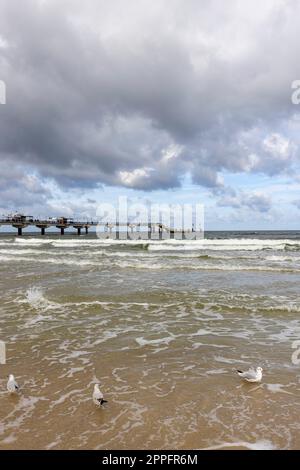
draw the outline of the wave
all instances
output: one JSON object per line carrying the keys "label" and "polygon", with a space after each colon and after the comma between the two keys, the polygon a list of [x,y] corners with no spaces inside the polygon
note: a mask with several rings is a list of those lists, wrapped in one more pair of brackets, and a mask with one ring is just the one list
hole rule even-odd
{"label": "wave", "polygon": [[234,239],[204,239],[191,241],[189,240],[167,240],[161,241],[149,240],[133,240],[91,239],[69,239],[65,240],[33,238],[16,238],[14,242],[17,245],[37,245],[35,246],[51,245],[58,248],[63,247],[68,248],[77,247],[119,247],[123,246],[127,248],[139,248],[146,249],[150,251],[167,251],[215,250],[233,251],[240,250],[251,251],[262,250],[279,250],[296,251],[300,250],[300,240],[284,239],[263,239],[255,238],[251,239],[247,238]]}
{"label": "wave", "polygon": [[[212,261],[229,261],[233,260],[238,261],[242,260],[247,261],[253,261],[257,262],[257,260],[264,262],[277,263],[287,263],[300,262],[300,256],[294,254],[289,256],[283,255],[266,255],[246,254],[222,254],[219,252],[216,254],[209,253],[201,254],[193,252],[181,252],[177,251],[173,252],[167,250],[165,258],[170,260],[185,259]],[[133,258],[133,253],[129,250],[120,251],[100,249],[90,252],[86,250],[80,250],[79,247],[75,250],[68,250],[64,252],[69,257],[77,257],[79,265],[97,265],[105,260],[105,258],[109,259],[114,258]],[[30,256],[35,254],[42,255],[53,255],[53,260],[45,257],[45,261],[50,263],[61,258],[61,252],[55,248],[51,251],[37,247],[14,247],[12,246],[7,249],[0,248],[0,253],[2,261],[8,261],[10,257]],[[142,259],[145,261],[161,258],[161,252],[156,251],[135,251],[134,258]],[[75,261],[65,259],[65,264],[73,264]],[[98,263],[95,262],[95,255],[100,258]],[[85,259],[80,259],[82,255]],[[39,260],[43,263],[43,258]],[[88,258],[91,254],[91,260]],[[21,259],[25,261],[26,257]]]}
{"label": "wave", "polygon": [[123,245],[130,246],[134,247],[135,246],[147,248],[149,242],[146,240],[124,240],[102,239],[84,239],[80,238],[76,239],[52,239],[30,238],[16,238],[14,241],[15,244],[20,245],[36,245],[36,246],[48,244],[57,247],[74,247],[103,246],[118,246]]}
{"label": "wave", "polygon": [[8,255],[6,256],[0,256],[0,261],[7,262],[15,262],[16,259],[19,261],[28,262],[32,261],[35,264],[39,263],[46,264],[50,264],[63,265],[72,266],[93,267],[100,266],[100,261],[98,262],[89,261],[77,259],[72,260],[65,258],[60,257],[46,258],[41,258],[31,259],[27,257],[21,256],[16,258],[15,255],[10,256]]}
{"label": "wave", "polygon": [[93,257],[84,260],[74,256],[74,259],[60,256],[59,259],[57,256],[41,258],[41,257],[32,259],[24,256],[18,256],[15,254],[9,255],[4,256],[0,256],[0,261],[4,262],[13,263],[17,261],[27,262],[31,262],[35,264],[54,264],[60,266],[64,266],[88,268],[98,268],[99,270],[120,269],[145,270],[175,270],[198,271],[237,271],[287,273],[300,273],[300,268],[293,266],[289,266],[275,265],[271,266],[265,265],[256,265],[226,264],[214,263],[209,264],[205,263],[193,264],[189,263],[183,264],[166,263],[161,263],[146,259],[142,262],[135,260],[130,261],[109,259],[104,263],[103,258],[98,260]]}
{"label": "wave", "polygon": [[[45,254],[49,254],[49,250],[37,250],[33,248],[25,248],[21,247],[23,248],[18,248],[12,249],[14,248],[4,249],[0,249],[0,254],[11,256],[14,255],[18,256],[19,255],[25,255],[40,254],[38,255]],[[78,253],[74,252],[75,255]],[[70,254],[69,252],[68,255]]]}
{"label": "wave", "polygon": [[164,242],[150,243],[148,249],[151,251],[174,251],[179,250],[183,251],[198,250],[227,251],[250,251],[273,250],[286,250],[291,248],[294,250],[300,250],[300,241],[286,240],[275,240],[267,239],[269,240],[255,239],[220,239],[216,240],[208,239],[196,240],[194,242],[188,241],[177,241],[169,240]]}
{"label": "wave", "polygon": [[52,242],[52,240],[51,239],[31,238],[15,238],[14,240],[14,244],[19,245],[42,245],[51,244]]}
{"label": "wave", "polygon": [[50,307],[54,305],[44,296],[44,292],[42,288],[34,286],[28,289],[25,294],[26,300],[32,307],[39,310],[40,309],[45,309]]}
{"label": "wave", "polygon": [[257,272],[255,271],[286,273],[300,273],[300,268],[291,267],[256,265],[215,264],[205,264],[203,263],[195,265],[189,263],[185,264],[167,264],[148,262],[140,262],[114,261],[110,263],[110,268],[153,270],[172,270],[176,269],[176,271],[180,270],[203,271],[250,271]]}
{"label": "wave", "polygon": [[[300,312],[299,298],[290,299],[289,297],[283,296],[273,295],[266,297],[262,295],[248,294],[239,293],[235,294],[231,292],[218,293],[216,301],[211,300],[217,294],[213,291],[207,291],[205,297],[201,296],[196,299],[191,298],[187,305],[193,308],[200,309],[208,308],[211,312],[217,308],[234,310],[238,309],[242,311],[254,311],[258,309],[263,312]],[[179,307],[180,301],[176,301],[164,303],[160,301],[154,302],[110,300],[110,301],[96,299],[86,300],[76,300],[64,302],[55,302],[48,299],[43,288],[38,286],[34,286],[26,290],[25,295],[14,300],[18,303],[27,303],[36,308],[44,307],[51,308],[65,308],[101,306],[135,307],[133,306],[142,307],[145,309],[161,307],[168,308]],[[200,327],[192,336],[202,336],[211,332]],[[215,313],[216,319],[224,319]]]}
{"label": "wave", "polygon": [[[110,301],[92,300],[86,301],[64,302],[62,303],[50,301],[45,295],[45,292],[43,288],[37,286],[33,286],[25,291],[25,299],[24,297],[14,300],[18,303],[29,303],[32,307],[37,308],[45,307],[49,308],[54,308],[71,307],[94,306],[98,305],[101,306],[114,306],[116,305],[121,307],[136,306],[147,308],[152,307],[158,307],[162,304],[158,303],[138,302],[134,301],[130,302],[118,301]],[[165,306],[170,307],[178,304],[168,304]]]}

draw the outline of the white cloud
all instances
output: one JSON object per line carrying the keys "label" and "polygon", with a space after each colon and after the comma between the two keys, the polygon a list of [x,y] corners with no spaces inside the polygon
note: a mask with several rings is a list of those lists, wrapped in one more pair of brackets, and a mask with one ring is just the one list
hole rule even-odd
{"label": "white cloud", "polygon": [[151,168],[138,168],[130,172],[128,171],[121,171],[119,174],[120,178],[120,182],[125,186],[130,187],[134,187],[143,183],[143,181],[147,178],[149,178],[152,170]]}
{"label": "white cloud", "polygon": [[270,154],[275,158],[283,160],[291,159],[296,148],[295,144],[291,143],[291,141],[277,133],[274,133],[267,136],[263,141],[263,148],[266,152]]}

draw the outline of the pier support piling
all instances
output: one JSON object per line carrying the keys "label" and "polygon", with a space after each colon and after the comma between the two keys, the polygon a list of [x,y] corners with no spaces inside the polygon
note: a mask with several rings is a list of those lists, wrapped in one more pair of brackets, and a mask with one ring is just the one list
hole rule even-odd
{"label": "pier support piling", "polygon": [[161,224],[159,224],[159,240],[162,240],[163,237],[162,236],[163,229]]}
{"label": "pier support piling", "polygon": [[152,227],[151,223],[148,223],[148,239],[151,239],[152,237]]}
{"label": "pier support piling", "polygon": [[88,227],[85,227],[85,232],[87,236],[88,234]]}
{"label": "pier support piling", "polygon": [[61,228],[61,236],[62,236],[65,234],[65,230],[62,226]]}
{"label": "pier support piling", "polygon": [[45,223],[39,223],[41,224],[36,224],[36,227],[40,229],[41,236],[45,236],[46,232],[46,229],[50,226]]}
{"label": "pier support piling", "polygon": [[77,235],[80,236],[81,234],[81,229],[79,226],[77,229]]}
{"label": "pier support piling", "polygon": [[13,227],[17,229],[17,232],[18,236],[22,236],[23,232],[23,228],[26,228],[27,226],[27,224],[12,224]]}

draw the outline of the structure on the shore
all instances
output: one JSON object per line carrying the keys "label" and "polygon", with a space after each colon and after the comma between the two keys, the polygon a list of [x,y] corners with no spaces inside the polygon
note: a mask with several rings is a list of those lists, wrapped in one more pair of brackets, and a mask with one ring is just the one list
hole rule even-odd
{"label": "structure on the shore", "polygon": [[46,233],[46,228],[55,227],[59,229],[61,235],[65,235],[65,230],[69,228],[73,228],[77,230],[77,235],[81,235],[84,229],[87,236],[90,227],[97,227],[97,234],[99,238],[113,238],[118,240],[131,239],[154,239],[161,240],[165,238],[174,239],[174,238],[187,239],[195,238],[196,233],[193,229],[187,230],[178,230],[171,228],[160,222],[154,223],[132,223],[134,222],[121,223],[117,221],[113,223],[93,221],[80,221],[65,217],[42,219],[37,219],[31,216],[26,216],[22,214],[15,214],[0,218],[0,225],[11,226],[17,229],[18,236],[22,236],[24,229],[31,226],[39,228],[43,237]]}

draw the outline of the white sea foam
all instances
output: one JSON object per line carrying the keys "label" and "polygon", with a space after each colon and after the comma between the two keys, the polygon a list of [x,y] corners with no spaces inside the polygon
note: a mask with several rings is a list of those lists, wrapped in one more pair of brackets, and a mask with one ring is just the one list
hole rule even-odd
{"label": "white sea foam", "polygon": [[17,299],[14,301],[22,304],[23,303],[27,303],[33,308],[40,313],[31,318],[26,322],[25,326],[29,327],[40,321],[45,320],[50,320],[53,318],[51,315],[47,316],[43,315],[44,314],[40,312],[46,312],[59,309],[60,313],[64,308],[66,304],[61,304],[51,301],[44,296],[44,291],[41,287],[33,286],[27,290],[25,294],[25,298]]}
{"label": "white sea foam", "polygon": [[160,242],[149,244],[149,250],[154,251],[199,250],[226,251],[234,251],[238,250],[253,251],[270,249],[277,250],[284,250],[287,245],[300,248],[300,242],[293,240],[279,240],[269,239],[265,240],[259,239],[202,239],[204,240],[187,241],[167,240],[162,243]]}
{"label": "white sea foam", "polygon": [[188,263],[184,264],[180,264],[160,263],[132,261],[122,261],[114,260],[111,265],[118,268],[129,269],[163,270],[177,270],[212,271],[256,271],[269,272],[296,273],[300,272],[300,268],[293,267],[257,265],[227,264],[222,264],[218,263],[212,264],[203,263],[195,264]]}
{"label": "white sea foam", "polygon": [[26,295],[26,299],[29,304],[34,308],[38,309],[40,308],[47,307],[48,305],[48,301],[44,296],[43,290],[39,287],[32,287],[27,290]]}
{"label": "white sea foam", "polygon": [[[35,263],[49,264],[73,266],[99,266],[99,262],[84,260],[76,258],[77,259],[71,259],[64,257],[59,257],[55,256],[46,258],[38,257],[31,260],[26,257],[22,256],[18,257],[18,261],[22,261],[27,262],[31,261]],[[0,256],[0,261],[11,262],[15,262],[16,258],[16,255],[10,255],[12,256],[6,255],[8,256]]]}
{"label": "white sea foam", "polygon": [[21,428],[24,422],[31,416],[35,409],[38,402],[46,399],[41,397],[31,396],[26,396],[22,395],[14,408],[5,418],[0,424],[0,434],[9,429],[13,429],[17,431]]}
{"label": "white sea foam", "polygon": [[150,251],[166,251],[217,250],[231,251],[242,250],[250,251],[271,249],[275,250],[294,249],[300,249],[300,241],[289,239],[251,239],[247,238],[219,239],[204,239],[191,241],[189,240],[175,240],[171,239],[162,241],[144,240],[117,240],[107,239],[103,240],[99,239],[85,239],[81,238],[75,239],[66,239],[16,238],[14,243],[18,245],[34,245],[38,246],[50,244],[56,247],[61,247],[116,246],[121,246],[146,248]]}
{"label": "white sea foam", "polygon": [[64,239],[60,238],[44,238],[46,239],[31,237],[33,238],[15,238],[14,243],[18,245],[39,245],[50,244],[57,247],[65,247],[72,246],[70,247],[101,246],[118,246],[122,245],[135,246],[143,246],[147,247],[148,241],[142,240],[120,240],[106,239],[90,238],[86,239],[82,238],[68,238]]}
{"label": "white sea foam", "polygon": [[63,305],[74,306],[89,306],[98,305],[103,306],[112,305],[116,305],[124,307],[133,306],[140,306],[148,308],[150,306],[160,306],[160,304],[149,303],[145,302],[130,302],[110,301],[104,301],[95,300],[91,301],[73,302],[70,302]]}
{"label": "white sea foam", "polygon": [[223,443],[205,448],[201,449],[202,450],[214,450],[228,448],[246,448],[250,450],[272,450],[276,449],[276,448],[271,441],[263,439],[252,443],[243,441],[239,441],[230,443]]}
{"label": "white sea foam", "polygon": [[[42,307],[51,308],[59,308],[60,310],[65,307],[71,307],[98,306],[109,306],[124,307],[124,308],[137,306],[138,307],[144,307],[146,310],[150,307],[158,307],[162,305],[159,303],[137,302],[109,301],[93,300],[87,301],[69,302],[59,303],[51,301],[46,297],[43,289],[35,286],[28,289],[25,294],[25,298],[18,299],[14,300],[19,303],[29,303],[33,307],[38,309]],[[177,304],[167,304],[166,307],[172,306]]]}
{"label": "white sea foam", "polygon": [[[44,254],[49,255],[49,250],[44,250],[38,249],[38,250],[33,247],[27,248],[20,248],[16,247],[18,248],[0,249],[0,254],[3,254],[7,256],[11,256],[30,255],[39,255]],[[78,253],[74,251],[74,255],[77,255]],[[70,255],[69,251],[67,255]]]}
{"label": "white sea foam", "polygon": [[288,262],[297,260],[298,262],[299,258],[297,255],[297,258],[289,256],[275,255],[271,255],[269,256],[265,256],[264,259],[268,261],[281,262]]}
{"label": "white sea foam", "polygon": [[150,340],[150,339],[148,340],[143,337],[139,337],[135,339],[137,343],[141,346],[154,345],[166,344],[167,345],[176,338],[173,336],[168,336],[166,337],[161,338]]}
{"label": "white sea foam", "polygon": [[25,237],[27,238],[16,238],[14,239],[14,243],[17,245],[40,245],[51,244],[52,242],[52,240],[48,238],[43,239],[39,238],[29,238]]}
{"label": "white sea foam", "polygon": [[283,393],[287,394],[292,395],[292,393],[287,391],[282,388],[285,387],[281,384],[266,384],[268,390],[272,392],[273,393]]}
{"label": "white sea foam", "polygon": [[214,263],[200,262],[196,264],[188,262],[179,264],[179,263],[174,264],[166,261],[162,263],[154,262],[145,258],[141,259],[140,261],[131,255],[132,260],[128,261],[124,259],[102,258],[97,259],[95,256],[84,256],[83,260],[79,253],[65,253],[69,256],[59,256],[56,254],[52,256],[40,256],[33,258],[27,257],[23,255],[19,256],[17,253],[4,255],[0,255],[0,261],[8,263],[15,263],[17,258],[18,261],[45,264],[51,264],[64,266],[88,268],[97,268],[102,271],[113,268],[119,269],[150,270],[183,270],[206,271],[243,271],[256,272],[254,271],[281,273],[300,273],[300,266],[294,264],[286,266],[282,265],[275,265],[269,266],[265,264],[258,265],[258,264],[225,263],[221,263],[216,259]]}

